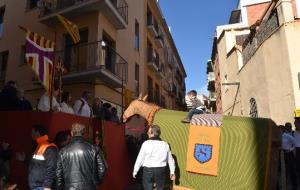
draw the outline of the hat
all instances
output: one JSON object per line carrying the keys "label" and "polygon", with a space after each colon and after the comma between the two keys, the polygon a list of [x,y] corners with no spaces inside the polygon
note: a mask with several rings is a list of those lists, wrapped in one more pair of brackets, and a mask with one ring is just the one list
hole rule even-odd
{"label": "hat", "polygon": [[294,112],[295,116],[295,118],[300,118],[300,109],[296,109]]}

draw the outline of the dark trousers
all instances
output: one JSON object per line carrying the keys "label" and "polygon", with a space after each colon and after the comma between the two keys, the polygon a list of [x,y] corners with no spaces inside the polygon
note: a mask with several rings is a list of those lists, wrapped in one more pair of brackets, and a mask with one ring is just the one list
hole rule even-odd
{"label": "dark trousers", "polygon": [[154,182],[156,185],[156,189],[159,190],[164,190],[166,183],[166,167],[162,167],[150,168],[144,167],[143,172],[143,184],[144,190],[153,190]]}
{"label": "dark trousers", "polygon": [[300,183],[300,147],[296,147],[296,168],[298,180],[299,185]]}
{"label": "dark trousers", "polygon": [[289,179],[291,185],[293,190],[297,190],[297,177],[295,165],[295,157],[293,152],[291,151],[285,151],[284,154],[285,165],[286,171],[286,178]]}
{"label": "dark trousers", "polygon": [[187,117],[190,121],[192,119],[193,115],[197,114],[201,114],[205,113],[201,110],[199,110],[195,108],[194,108],[190,110]]}

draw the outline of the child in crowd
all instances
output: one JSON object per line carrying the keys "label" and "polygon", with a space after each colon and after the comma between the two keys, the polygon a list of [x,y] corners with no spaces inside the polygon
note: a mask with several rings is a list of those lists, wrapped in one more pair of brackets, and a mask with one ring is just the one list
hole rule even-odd
{"label": "child in crowd", "polygon": [[203,108],[204,110],[204,106],[203,104],[197,97],[197,92],[194,90],[192,90],[188,92],[186,102],[187,105],[190,105],[191,108],[186,118],[181,121],[184,123],[189,123],[191,120],[193,116],[193,115],[198,114],[202,114],[204,113]]}

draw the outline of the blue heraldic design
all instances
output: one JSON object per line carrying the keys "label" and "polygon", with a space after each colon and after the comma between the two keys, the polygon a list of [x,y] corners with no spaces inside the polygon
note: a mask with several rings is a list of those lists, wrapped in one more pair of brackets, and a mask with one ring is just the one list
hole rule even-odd
{"label": "blue heraldic design", "polygon": [[212,150],[213,146],[212,145],[200,144],[195,144],[194,154],[194,158],[199,162],[202,164],[203,164],[209,161],[210,159],[211,161],[212,155]]}

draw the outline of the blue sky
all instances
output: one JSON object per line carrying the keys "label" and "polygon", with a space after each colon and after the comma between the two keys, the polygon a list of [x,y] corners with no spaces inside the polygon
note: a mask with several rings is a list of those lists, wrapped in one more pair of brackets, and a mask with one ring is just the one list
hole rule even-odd
{"label": "blue sky", "polygon": [[206,85],[207,81],[206,70],[206,64],[211,55],[212,41],[216,25],[222,25],[228,23],[231,11],[237,7],[237,0],[211,0],[207,1],[199,0],[159,0],[160,5],[168,24],[171,28],[171,32],[188,76],[187,75],[186,81],[187,91],[194,89],[199,92],[206,93]]}

